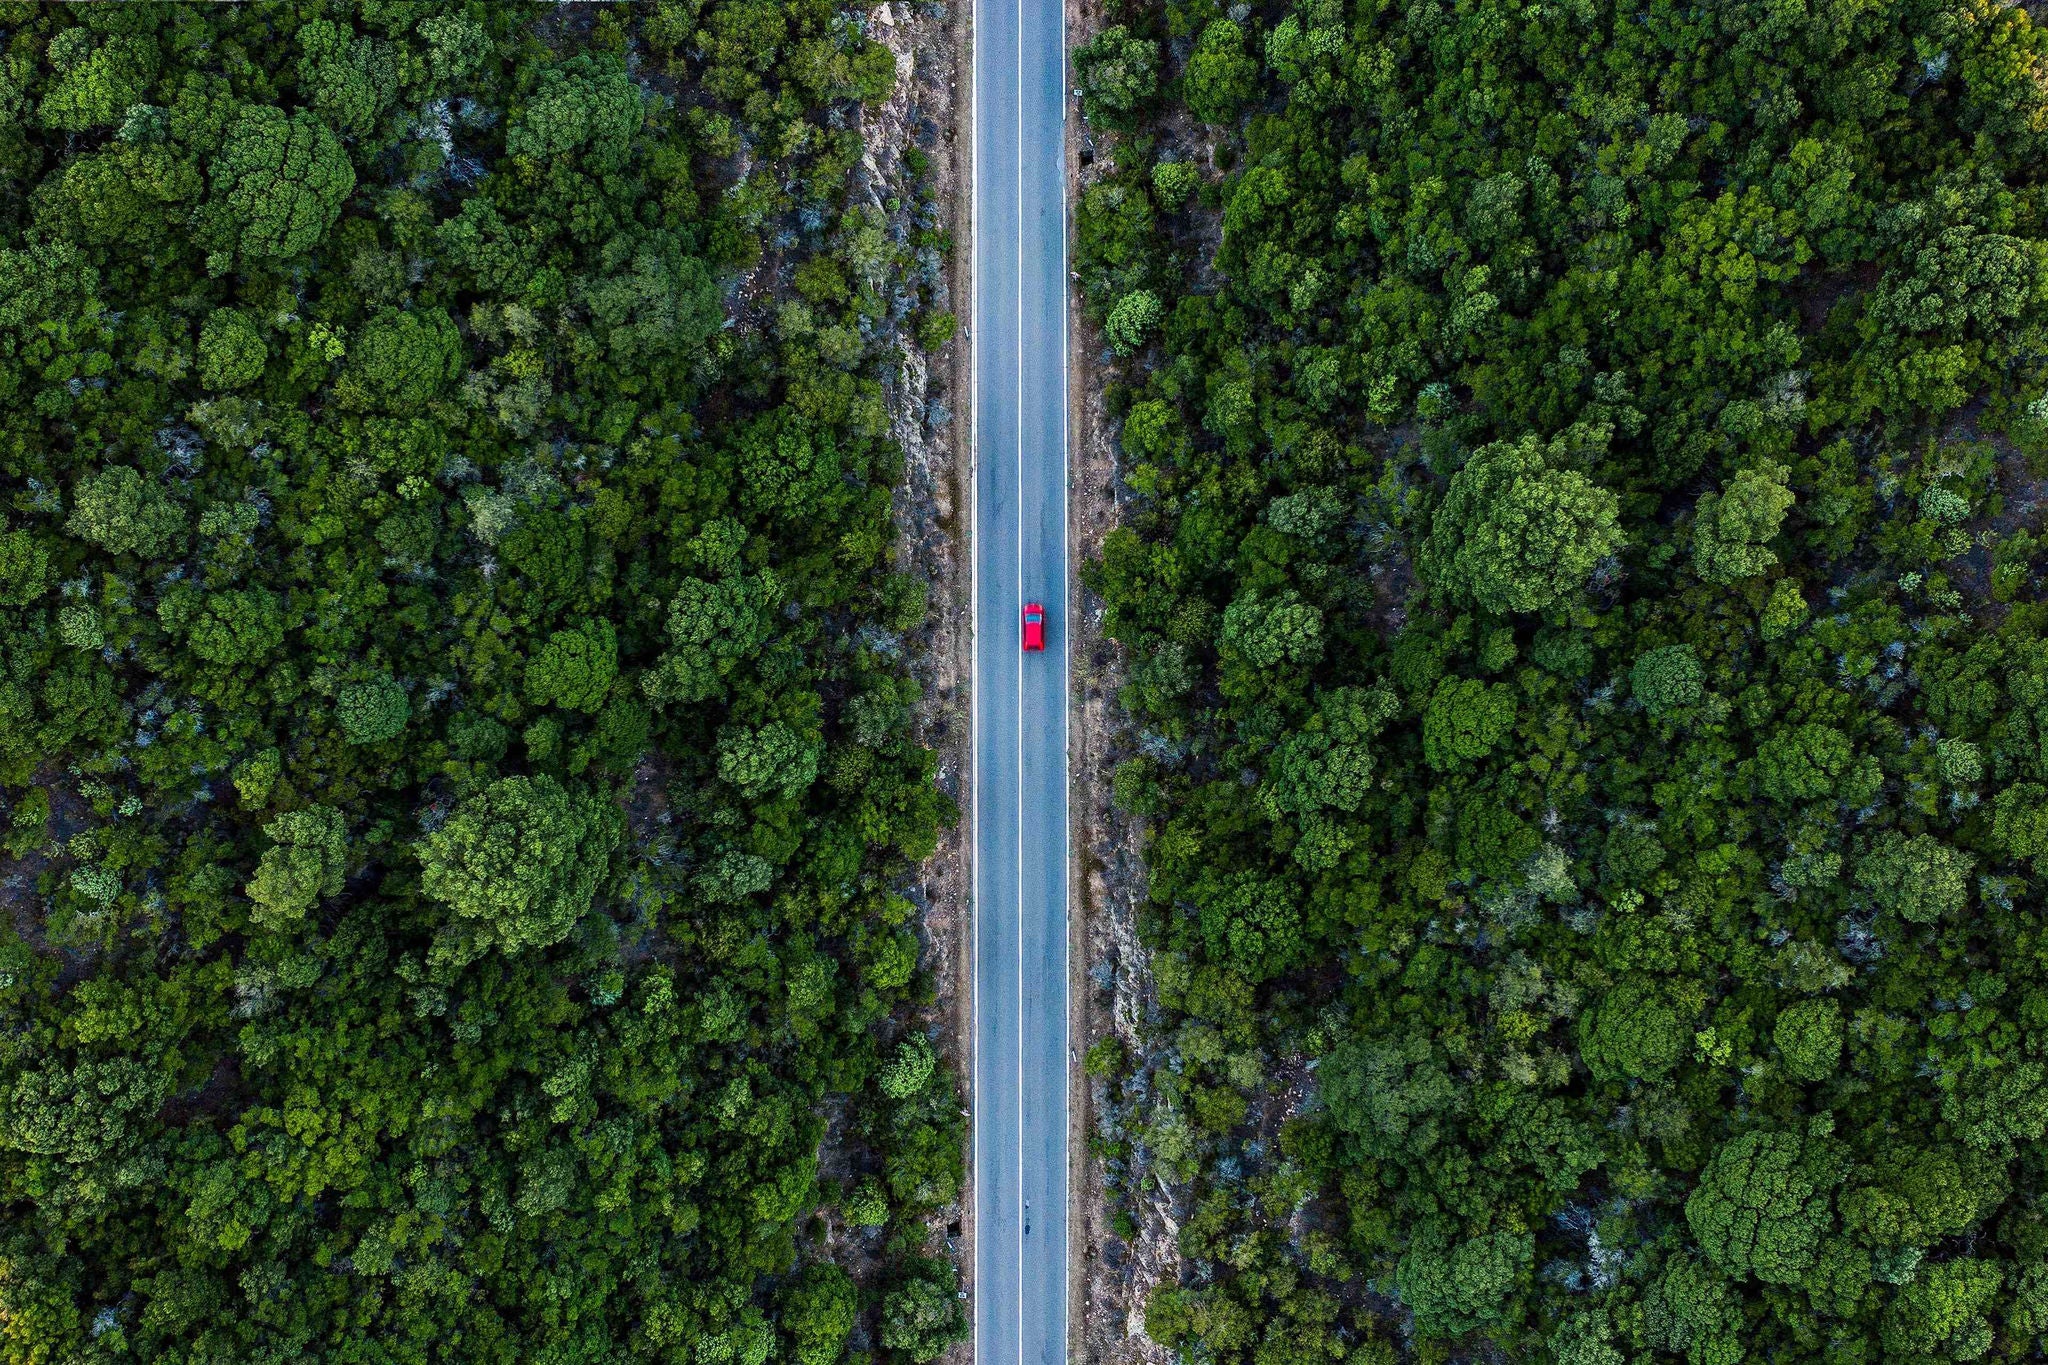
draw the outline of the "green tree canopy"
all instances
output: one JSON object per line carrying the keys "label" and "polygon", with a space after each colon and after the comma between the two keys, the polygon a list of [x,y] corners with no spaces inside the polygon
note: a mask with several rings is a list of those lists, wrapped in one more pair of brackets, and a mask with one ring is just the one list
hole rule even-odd
{"label": "green tree canopy", "polygon": [[49,583],[50,558],[48,549],[26,530],[0,531],[0,604],[15,606],[25,605],[41,597]]}
{"label": "green tree canopy", "polygon": [[1704,668],[1690,645],[1671,645],[1648,651],[1637,659],[1630,670],[1631,692],[1652,715],[1663,715],[1697,704],[1704,694]]}
{"label": "green tree canopy", "polygon": [[1158,44],[1133,34],[1125,25],[1111,25],[1073,51],[1072,60],[1083,109],[1090,122],[1107,127],[1126,127],[1156,94],[1159,77]]}
{"label": "green tree canopy", "polygon": [[1795,1284],[1813,1262],[1822,1236],[1832,1223],[1831,1191],[1841,1178],[1840,1156],[1832,1139],[1788,1131],[1758,1129],[1735,1137],[1714,1152],[1685,1206],[1686,1221],[1702,1251],[1719,1269],[1734,1277],[1753,1276],[1768,1283]]}
{"label": "green tree canopy", "polygon": [[1231,123],[1251,97],[1258,77],[1258,64],[1246,51],[1244,29],[1231,19],[1220,18],[1211,21],[1200,34],[1182,77],[1183,95],[1189,108],[1206,122]]}
{"label": "green tree canopy", "polygon": [[1502,614],[1541,611],[1580,589],[1597,562],[1620,546],[1615,497],[1574,470],[1555,467],[1553,453],[1531,435],[1514,442],[1498,442],[1479,449],[1453,477],[1421,556],[1422,570],[1448,597],[1472,601],[1486,610]]}
{"label": "green tree canopy", "polygon": [[335,701],[336,718],[350,743],[358,745],[376,744],[395,737],[404,731],[411,714],[410,702],[402,685],[387,673],[379,672],[344,684],[337,691]]}
{"label": "green tree canopy", "polygon": [[1808,1081],[1823,1081],[1838,1073],[1842,1042],[1842,1014],[1839,1002],[1830,998],[1800,1000],[1780,1013],[1773,1027],[1772,1036],[1786,1069],[1797,1078]]}
{"label": "green tree canopy", "polygon": [[1761,574],[1779,561],[1769,546],[1797,497],[1785,484],[1790,471],[1785,466],[1772,465],[1739,469],[1724,492],[1703,494],[1696,505],[1693,532],[1694,570],[1709,583],[1728,584]]}
{"label": "green tree canopy", "polygon": [[508,152],[544,160],[579,151],[594,168],[611,169],[623,162],[642,121],[641,95],[621,63],[586,52],[543,70],[539,88],[514,118],[505,140]]}
{"label": "green tree canopy", "polygon": [[1135,290],[1119,299],[1104,323],[1104,333],[1118,355],[1128,355],[1142,348],[1164,319],[1164,309],[1156,295],[1146,290]]}
{"label": "green tree canopy", "polygon": [[1882,907],[1917,923],[1932,924],[1945,915],[1961,911],[1968,902],[1974,858],[1926,833],[1907,837],[1888,831],[1874,841],[1869,851],[1855,863],[1855,881]]}
{"label": "green tree canopy", "polygon": [[135,554],[143,558],[156,558],[171,548],[184,527],[185,517],[159,486],[128,466],[109,466],[81,479],[74,489],[72,510],[66,526],[71,532],[114,554]]}
{"label": "green tree canopy", "polygon": [[790,1339],[791,1357],[798,1365],[833,1365],[842,1358],[846,1342],[858,1321],[858,1295],[853,1282],[841,1268],[831,1265],[816,1265],[805,1268],[784,1298],[781,1326]]}
{"label": "green tree canopy", "polygon": [[553,632],[539,654],[526,665],[526,692],[536,705],[553,705],[586,712],[599,711],[617,675],[617,637],[612,624],[601,619],[589,619],[574,629]]}
{"label": "green tree canopy", "polygon": [[108,33],[96,42],[90,29],[63,28],[50,39],[49,59],[61,75],[44,94],[37,112],[44,125],[74,133],[121,123],[131,108],[141,100],[159,70],[160,54],[156,43],[143,34]]}
{"label": "green tree canopy", "polygon": [[451,317],[442,309],[408,311],[385,307],[375,314],[351,346],[349,368],[335,392],[347,407],[407,413],[432,399],[464,370],[461,337]]}
{"label": "green tree canopy", "polygon": [[721,731],[718,744],[720,777],[736,786],[744,796],[755,798],[777,795],[787,798],[798,796],[812,784],[818,773],[819,755],[816,743],[780,721],[757,728],[729,726]]}
{"label": "green tree canopy", "polygon": [[1441,679],[1423,715],[1424,757],[1431,767],[1444,771],[1483,759],[1512,732],[1517,708],[1514,689],[1506,684],[1488,684],[1476,679]]}
{"label": "green tree canopy", "polygon": [[884,1292],[881,1334],[882,1345],[906,1360],[923,1365],[938,1358],[947,1346],[966,1335],[965,1309],[956,1295],[957,1276],[949,1262],[925,1260],[915,1263]]}
{"label": "green tree canopy", "polygon": [[1455,1336],[1503,1321],[1513,1310],[1514,1300],[1532,1272],[1535,1242],[1528,1234],[1499,1231],[1458,1240],[1439,1228],[1425,1229],[1399,1261],[1395,1282],[1403,1303],[1413,1312],[1418,1333],[1432,1337]]}
{"label": "green tree canopy", "polygon": [[324,805],[281,814],[263,828],[271,842],[246,890],[255,907],[252,917],[260,926],[283,930],[312,910],[320,900],[340,894],[347,863],[346,821],[339,811]]}
{"label": "green tree canopy", "polygon": [[619,833],[617,811],[597,796],[566,790],[551,776],[501,778],[461,803],[443,826],[420,839],[421,885],[426,894],[447,904],[458,918],[446,953],[465,961],[493,948],[510,955],[560,942],[589,907]]}
{"label": "green tree canopy", "polygon": [[304,111],[289,116],[282,110],[265,104],[244,107],[231,123],[220,150],[208,164],[211,221],[216,239],[252,260],[295,256],[307,251],[332,225],[356,184],[355,172],[339,140],[315,115]]}
{"label": "green tree canopy", "polygon": [[1994,1330],[1989,1315],[2003,1278],[1997,1266],[1973,1259],[1960,1259],[1931,1266],[1901,1289],[1885,1314],[1881,1337],[1889,1358],[1900,1360],[1974,1360],[1983,1357],[1994,1342]]}
{"label": "green tree canopy", "polygon": [[302,50],[296,69],[301,88],[309,95],[311,105],[337,133],[358,136],[368,134],[398,95],[399,74],[397,55],[389,43],[367,36],[358,36],[345,26],[318,18],[299,27],[296,37]]}
{"label": "green tree canopy", "polygon": [[211,389],[227,391],[246,387],[260,377],[267,359],[267,348],[259,326],[248,314],[239,309],[222,308],[211,310],[202,326],[199,345],[200,379]]}
{"label": "green tree canopy", "polygon": [[1580,1053],[1595,1076],[1604,1080],[1656,1079],[1669,1073],[1683,1055],[1691,1036],[1662,990],[1654,982],[1631,979],[1606,992],[1579,1020]]}
{"label": "green tree canopy", "polygon": [[686,577],[669,607],[666,630],[671,647],[643,680],[642,686],[651,700],[693,702],[711,698],[722,689],[723,681],[741,661],[758,652],[768,640],[774,625],[772,611],[782,598],[781,584],[770,572],[724,579],[717,583]]}

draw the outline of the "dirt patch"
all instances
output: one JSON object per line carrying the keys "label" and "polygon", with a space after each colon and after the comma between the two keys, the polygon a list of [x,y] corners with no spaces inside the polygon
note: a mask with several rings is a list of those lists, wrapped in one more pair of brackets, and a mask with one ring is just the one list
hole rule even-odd
{"label": "dirt patch", "polygon": [[[44,874],[65,863],[64,849],[74,835],[86,832],[96,823],[90,805],[71,783],[60,780],[60,770],[48,767],[34,776],[29,789],[41,788],[51,805],[43,828],[44,842],[18,858],[0,851],[0,906],[18,937],[37,955],[55,955],[61,964],[53,987],[60,995],[91,974],[101,956],[101,945],[92,941],[77,941],[61,947],[51,944],[47,932],[50,907],[40,889]],[[0,814],[0,820],[12,815],[11,810]]]}
{"label": "dirt patch", "polygon": [[[905,337],[900,368],[884,387],[891,436],[904,453],[904,476],[893,501],[900,568],[928,584],[930,607],[925,627],[909,642],[910,665],[924,692],[915,717],[916,733],[937,755],[936,781],[962,812],[905,892],[918,907],[925,962],[934,994],[919,1020],[964,1082],[971,1068],[971,776],[971,421],[971,361],[964,336],[932,353],[918,349]],[[898,84],[887,104],[864,115],[864,158],[854,191],[888,214],[892,237],[911,244],[934,306],[963,316],[968,310],[970,130],[970,8],[888,0],[869,11],[868,34],[896,56]],[[929,1222],[931,1241],[955,1261],[971,1291],[971,1168],[959,1204],[937,1212]],[[904,153],[913,146],[931,161],[919,192],[903,181]],[[940,1359],[970,1361],[971,1343],[962,1342]]]}
{"label": "dirt patch", "polygon": [[[1112,807],[1110,778],[1116,764],[1136,750],[1135,737],[1115,701],[1125,663],[1120,648],[1102,636],[1103,606],[1076,573],[1068,606],[1074,641],[1070,757],[1072,779],[1071,1034],[1082,1053],[1107,1037],[1118,1037],[1129,1055],[1141,1055],[1157,1006],[1135,920],[1144,891],[1140,828]],[[1106,1169],[1093,1140],[1113,1133],[1120,1119],[1103,1081],[1082,1080],[1069,1137],[1072,1193],[1070,1231],[1071,1318],[1069,1356],[1096,1365],[1170,1365],[1174,1354],[1142,1334],[1144,1304],[1154,1285],[1180,1277],[1178,1193],[1156,1183],[1127,1202],[1135,1227],[1127,1239],[1113,1225]],[[1076,568],[1099,557],[1104,538],[1120,522],[1127,489],[1120,477],[1116,428],[1106,408],[1104,388],[1109,355],[1100,331],[1083,319],[1079,287],[1069,287],[1069,555]],[[1099,170],[1075,108],[1069,110],[1068,203],[1073,205]],[[1108,20],[1097,4],[1080,3],[1067,6],[1068,49],[1089,40]]]}
{"label": "dirt patch", "polygon": [[1968,552],[1945,561],[1940,567],[1968,605],[1968,615],[1990,630],[2003,624],[2011,603],[1994,599],[1991,584],[1993,546],[2020,533],[2036,533],[2044,524],[2043,508],[2048,505],[2048,474],[2002,431],[1988,430],[1982,425],[1986,404],[1980,397],[1957,412],[1942,429],[1935,448],[1943,457],[1938,467],[1959,474],[1968,461],[1947,459],[1953,447],[1985,446],[1993,453],[1994,468],[1989,488],[1992,510],[1965,524],[1975,544]]}

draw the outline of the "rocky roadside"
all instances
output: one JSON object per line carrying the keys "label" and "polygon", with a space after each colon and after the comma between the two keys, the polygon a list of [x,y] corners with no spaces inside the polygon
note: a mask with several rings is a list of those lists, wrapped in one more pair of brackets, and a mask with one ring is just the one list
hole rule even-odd
{"label": "rocky roadside", "polygon": [[[1078,286],[1069,286],[1070,411],[1069,554],[1075,569],[1069,613],[1074,638],[1071,753],[1073,830],[1071,1031],[1077,1057],[1113,1037],[1130,1057],[1142,1055],[1155,1005],[1146,953],[1135,924],[1144,889],[1141,830],[1111,801],[1111,776],[1117,763],[1135,752],[1135,737],[1115,701],[1123,670],[1122,651],[1101,634],[1102,605],[1082,584],[1079,567],[1099,557],[1104,539],[1121,519],[1121,499],[1128,495],[1118,465],[1117,425],[1107,411],[1104,391],[1111,355],[1099,329],[1084,319]],[[1076,1065],[1077,1101],[1070,1138],[1072,1204],[1070,1270],[1073,1282],[1069,1358],[1092,1365],[1172,1365],[1175,1355],[1143,1334],[1144,1306],[1154,1285],[1179,1280],[1180,1193],[1155,1182],[1129,1204],[1134,1223],[1118,1229],[1110,1199],[1106,1166],[1096,1143],[1114,1133],[1119,1119],[1105,1082],[1088,1076]],[[1068,163],[1069,214],[1097,173],[1076,97],[1070,91]],[[1068,50],[1088,41],[1108,20],[1096,0],[1070,0],[1067,8]]]}

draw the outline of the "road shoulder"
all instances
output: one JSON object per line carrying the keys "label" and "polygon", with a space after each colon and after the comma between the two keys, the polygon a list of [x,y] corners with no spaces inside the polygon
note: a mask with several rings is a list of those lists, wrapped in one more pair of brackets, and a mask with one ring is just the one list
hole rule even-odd
{"label": "road shoulder", "polygon": [[[914,144],[931,160],[936,200],[948,210],[936,227],[951,238],[939,251],[940,298],[956,319],[955,337],[936,352],[906,354],[900,387],[891,396],[892,436],[905,453],[904,475],[894,503],[900,569],[929,585],[930,609],[925,635],[911,651],[924,694],[916,714],[917,735],[937,756],[936,782],[962,812],[957,824],[941,831],[937,852],[920,867],[917,887],[925,959],[934,992],[925,1019],[961,1084],[963,1108],[972,1104],[972,660],[972,180],[972,7],[952,0],[941,6],[890,2],[869,9],[869,33],[896,54],[899,86],[876,120],[885,125],[884,156]],[[968,1140],[963,1190],[956,1205],[939,1216],[932,1227],[971,1296],[974,1266],[972,1141]],[[940,1358],[951,1365],[972,1361],[972,1341],[962,1341]]]}
{"label": "road shoulder", "polygon": [[[1151,992],[1149,964],[1136,932],[1136,913],[1144,886],[1140,828],[1111,803],[1111,777],[1116,763],[1133,751],[1135,739],[1115,702],[1123,667],[1122,650],[1102,635],[1102,603],[1082,585],[1082,567],[1099,557],[1104,539],[1120,520],[1116,427],[1104,400],[1106,344],[1099,329],[1084,319],[1079,288],[1069,275],[1069,552],[1072,571],[1068,619],[1073,623],[1071,698],[1070,1034],[1074,1051],[1074,1104],[1070,1121],[1070,1361],[1092,1365],[1172,1365],[1175,1355],[1142,1334],[1144,1302],[1154,1284],[1178,1277],[1177,1246],[1169,1220],[1148,1216],[1130,1239],[1113,1226],[1103,1161],[1093,1141],[1111,1125],[1105,1084],[1086,1075],[1080,1062],[1094,1044],[1115,1037],[1134,1053]],[[1074,207],[1089,182],[1089,136],[1070,93],[1067,142],[1069,234]],[[1089,40],[1109,20],[1096,0],[1070,0],[1066,7],[1068,50]]]}

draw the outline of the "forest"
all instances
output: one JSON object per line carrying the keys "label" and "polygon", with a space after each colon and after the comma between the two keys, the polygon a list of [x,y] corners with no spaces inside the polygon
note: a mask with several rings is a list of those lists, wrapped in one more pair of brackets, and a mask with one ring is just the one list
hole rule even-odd
{"label": "forest", "polygon": [[1072,60],[1085,134],[1075,259],[1120,449],[1120,521],[1087,575],[1124,660],[1116,801],[1144,830],[1143,931],[1156,1006],[1140,1037],[1109,1036],[1087,1054],[1102,1118],[1092,1140],[1133,1240],[1170,1191],[1172,1272],[1142,1306],[1149,1336],[1202,1365],[1480,1361],[1924,1363],[2041,1359],[2048,1336],[2048,617],[2040,593],[2048,422],[2048,37],[2024,7],[1981,0],[1297,0],[1110,0]]}
{"label": "forest", "polygon": [[857,10],[823,0],[668,0],[634,5],[267,1],[239,5],[0,3],[0,1058],[0,1360],[16,1365],[152,1362],[928,1362],[964,1331],[955,1270],[931,1227],[960,1194],[964,1128],[955,1079],[936,1053],[909,874],[956,815],[912,726],[928,584],[898,568],[890,498],[903,473],[884,400],[901,355],[952,335],[935,283],[948,244],[923,150],[864,165],[863,115],[892,94],[898,63]]}

